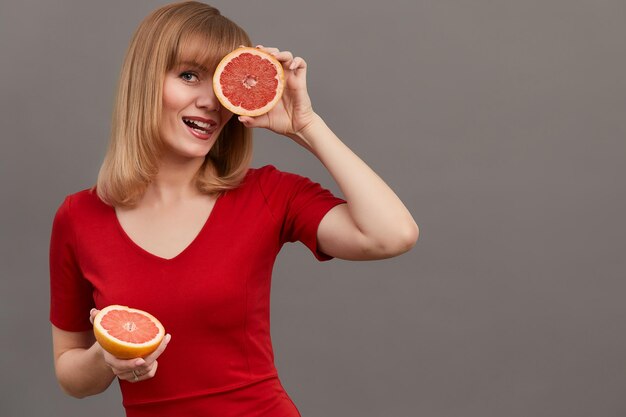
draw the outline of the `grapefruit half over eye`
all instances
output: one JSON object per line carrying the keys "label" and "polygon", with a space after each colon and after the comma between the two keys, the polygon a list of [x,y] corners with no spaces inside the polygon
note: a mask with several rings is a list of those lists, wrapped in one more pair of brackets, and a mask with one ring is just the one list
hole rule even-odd
{"label": "grapefruit half over eye", "polygon": [[156,350],[165,335],[164,327],[154,316],[144,311],[119,305],[111,305],[101,310],[96,316],[93,327],[96,339],[103,348],[114,356],[121,359],[131,359],[147,356]]}
{"label": "grapefruit half over eye", "polygon": [[223,106],[233,113],[245,116],[258,116],[269,112],[281,98],[284,88],[284,73],[281,63],[273,56],[259,49],[247,47],[240,47],[224,57],[218,65],[213,76],[213,87],[217,98]]}

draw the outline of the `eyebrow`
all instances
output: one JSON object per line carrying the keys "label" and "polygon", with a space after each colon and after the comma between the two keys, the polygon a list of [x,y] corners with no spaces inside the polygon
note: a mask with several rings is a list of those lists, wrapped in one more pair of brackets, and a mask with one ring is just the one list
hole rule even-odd
{"label": "eyebrow", "polygon": [[205,72],[208,72],[208,70],[205,66],[198,63],[194,61],[183,61],[178,64],[178,67],[192,67],[201,70]]}

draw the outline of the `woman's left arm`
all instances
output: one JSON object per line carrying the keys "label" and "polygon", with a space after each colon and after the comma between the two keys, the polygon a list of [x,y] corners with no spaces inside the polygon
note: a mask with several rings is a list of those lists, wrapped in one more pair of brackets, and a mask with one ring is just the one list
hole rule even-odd
{"label": "woman's left arm", "polygon": [[306,88],[306,62],[300,57],[294,58],[290,52],[258,46],[262,49],[272,54],[282,63],[285,70],[286,85],[282,100],[267,114],[253,118],[240,116],[239,120],[249,127],[264,127],[289,137],[313,153],[327,169],[341,190],[347,203],[335,207],[328,212],[320,223],[317,234],[319,249],[328,255],[343,259],[356,260],[368,260],[388,258],[404,253],[414,246],[418,238],[419,230],[410,213],[392,189],[366,164],[343,143],[313,110]]}
{"label": "woman's left arm", "polygon": [[319,116],[315,116],[314,120],[296,135],[326,168],[342,191],[347,204],[336,206],[328,212],[321,222],[318,229],[318,248],[328,255],[344,259],[358,260],[381,259],[396,256],[409,250],[416,244],[419,232],[418,227],[407,208],[389,186],[363,161],[338,138]]}

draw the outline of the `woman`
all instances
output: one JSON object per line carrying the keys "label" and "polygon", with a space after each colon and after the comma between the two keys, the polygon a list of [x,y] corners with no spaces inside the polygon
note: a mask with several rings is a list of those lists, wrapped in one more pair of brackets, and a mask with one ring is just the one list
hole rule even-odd
{"label": "woman", "polygon": [[[154,11],[140,25],[131,42],[120,77],[110,145],[95,187],[66,197],[54,220],[50,249],[52,330],[56,374],[61,387],[71,396],[82,397],[103,392],[116,377],[119,381],[127,416],[170,416],[193,415],[298,417],[297,410],[281,386],[274,365],[269,329],[269,293],[272,265],[284,242],[300,240],[320,259],[368,260],[392,257],[410,249],[417,241],[418,229],[412,217],[393,191],[362,161],[340,141],[313,110],[306,88],[306,62],[286,51],[256,46],[274,55],[285,68],[286,88],[282,99],[268,114],[254,118],[235,116],[219,105],[210,82],[218,60],[240,45],[252,45],[246,33],[212,7],[195,1],[168,5]],[[95,340],[91,326],[97,310],[111,304],[122,304],[148,311],[160,319],[169,333],[155,352],[146,358],[121,360],[104,351]],[[342,200],[304,177],[280,171],[270,166],[250,170],[252,128],[266,128],[292,139],[313,153],[329,171],[346,198]]]}

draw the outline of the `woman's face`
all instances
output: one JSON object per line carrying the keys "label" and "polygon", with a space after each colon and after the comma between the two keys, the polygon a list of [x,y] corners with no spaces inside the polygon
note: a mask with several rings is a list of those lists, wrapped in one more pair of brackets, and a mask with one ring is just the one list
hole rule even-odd
{"label": "woman's face", "polygon": [[191,63],[183,63],[166,74],[163,87],[162,110],[162,116],[160,132],[166,147],[166,153],[192,159],[205,157],[217,139],[221,130],[233,115],[230,111],[222,108],[214,93],[212,85],[212,72],[197,64]]}

